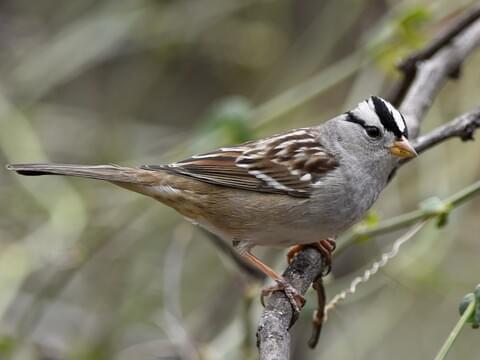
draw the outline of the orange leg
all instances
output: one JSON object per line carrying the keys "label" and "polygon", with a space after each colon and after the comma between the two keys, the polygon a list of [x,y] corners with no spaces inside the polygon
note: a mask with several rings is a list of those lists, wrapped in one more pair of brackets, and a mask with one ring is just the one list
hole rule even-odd
{"label": "orange leg", "polygon": [[293,318],[297,317],[300,310],[303,306],[305,302],[304,298],[293,286],[289,284],[287,280],[251,253],[247,251],[241,255],[253,265],[277,283],[277,285],[269,287],[262,289],[261,300],[263,306],[264,304],[264,297],[271,295],[272,292],[277,291],[283,291],[289,300],[292,307],[294,311]]}
{"label": "orange leg", "polygon": [[307,246],[311,245],[310,244],[306,245],[302,245],[298,244],[290,247],[287,253],[287,260],[288,264],[291,264],[296,255]]}
{"label": "orange leg", "polygon": [[307,247],[314,247],[319,250],[322,255],[324,256],[326,268],[324,275],[326,275],[330,272],[331,268],[332,257],[332,253],[335,249],[336,245],[335,240],[330,238],[322,240],[315,243],[305,244],[299,244],[292,246],[289,250],[287,254],[287,260],[289,264],[293,261],[293,259],[297,254],[299,252],[303,249]]}

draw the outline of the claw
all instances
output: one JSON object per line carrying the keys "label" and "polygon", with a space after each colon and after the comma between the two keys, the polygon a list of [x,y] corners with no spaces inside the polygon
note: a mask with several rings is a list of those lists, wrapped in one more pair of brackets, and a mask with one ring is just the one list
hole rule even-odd
{"label": "claw", "polygon": [[260,299],[263,306],[265,306],[264,298],[271,295],[274,291],[280,291],[284,292],[290,303],[292,307],[293,312],[292,316],[291,325],[298,319],[299,312],[305,303],[305,298],[285,279],[274,280],[277,282],[277,285],[272,286],[262,289],[261,295]]}
{"label": "claw", "polygon": [[290,248],[286,256],[287,256],[287,263],[290,265],[292,262],[295,256],[303,249],[305,245],[302,245],[298,244],[291,247]]}
{"label": "claw", "polygon": [[336,247],[336,243],[334,239],[329,238],[322,240],[315,243],[304,244],[300,244],[292,246],[289,250],[287,254],[287,258],[288,264],[291,264],[294,258],[297,254],[299,252],[306,247],[310,246],[314,247],[320,251],[324,258],[325,266],[324,271],[322,275],[325,276],[329,274],[331,270],[332,257],[332,253]]}

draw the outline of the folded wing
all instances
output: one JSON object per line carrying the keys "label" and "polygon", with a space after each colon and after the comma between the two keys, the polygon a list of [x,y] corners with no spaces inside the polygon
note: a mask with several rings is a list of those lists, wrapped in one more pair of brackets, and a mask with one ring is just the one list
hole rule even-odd
{"label": "folded wing", "polygon": [[153,165],[146,165],[141,167],[150,170],[165,170],[212,184],[259,192],[283,194],[299,197],[309,197],[313,186],[320,181],[322,176],[336,168],[338,164],[335,158],[325,150],[318,140],[318,136],[313,129],[299,129],[258,141],[254,141],[232,147],[221,148],[215,151],[190,157],[182,161],[163,166]]}

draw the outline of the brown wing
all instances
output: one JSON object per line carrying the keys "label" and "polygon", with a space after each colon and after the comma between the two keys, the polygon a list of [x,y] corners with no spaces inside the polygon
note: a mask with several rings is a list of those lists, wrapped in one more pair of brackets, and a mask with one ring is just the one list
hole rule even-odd
{"label": "brown wing", "polygon": [[333,156],[326,151],[318,141],[317,133],[310,129],[299,129],[262,140],[247,143],[233,147],[221,148],[212,152],[193,156],[180,162],[162,166],[146,165],[141,168],[152,170],[166,170],[213,184],[254,191],[283,194],[300,197],[309,197],[313,186],[324,175],[338,166],[337,162]]}

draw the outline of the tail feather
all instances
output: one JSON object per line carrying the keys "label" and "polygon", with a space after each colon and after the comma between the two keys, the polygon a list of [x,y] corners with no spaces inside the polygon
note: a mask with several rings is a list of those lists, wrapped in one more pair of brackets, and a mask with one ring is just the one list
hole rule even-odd
{"label": "tail feather", "polygon": [[152,185],[158,182],[158,175],[154,172],[148,170],[124,167],[113,165],[93,165],[95,166],[85,165],[57,164],[8,164],[6,168],[19,174],[28,176],[51,175],[62,175],[79,177],[103,180],[114,182],[127,183],[132,183],[146,185]]}

